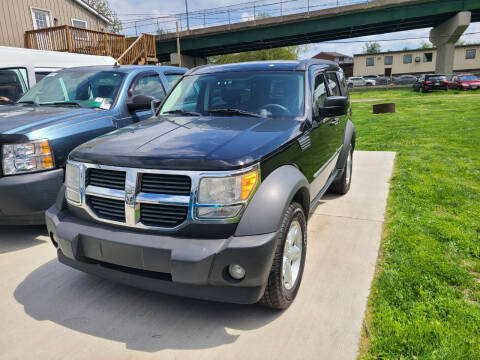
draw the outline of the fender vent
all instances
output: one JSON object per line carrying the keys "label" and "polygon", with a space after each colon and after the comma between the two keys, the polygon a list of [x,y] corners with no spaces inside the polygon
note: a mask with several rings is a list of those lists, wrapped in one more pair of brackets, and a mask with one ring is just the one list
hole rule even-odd
{"label": "fender vent", "polygon": [[311,141],[310,134],[309,133],[302,135],[298,140],[298,141],[302,151],[304,151],[311,147]]}

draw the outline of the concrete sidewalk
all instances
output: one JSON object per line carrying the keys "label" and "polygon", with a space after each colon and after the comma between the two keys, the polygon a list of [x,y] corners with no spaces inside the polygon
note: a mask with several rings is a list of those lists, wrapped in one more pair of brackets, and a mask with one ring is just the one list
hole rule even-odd
{"label": "concrete sidewalk", "polygon": [[282,313],[256,306],[245,306],[201,301],[159,294],[122,286],[77,271],[57,263],[55,251],[42,227],[16,228],[0,227],[0,314],[2,333],[0,337],[0,359],[215,359],[356,359],[364,312],[380,243],[386,201],[395,154],[390,152],[356,152],[354,156],[353,184],[348,195],[341,197],[328,196],[321,200],[309,222],[307,261],[301,289],[293,305]]}

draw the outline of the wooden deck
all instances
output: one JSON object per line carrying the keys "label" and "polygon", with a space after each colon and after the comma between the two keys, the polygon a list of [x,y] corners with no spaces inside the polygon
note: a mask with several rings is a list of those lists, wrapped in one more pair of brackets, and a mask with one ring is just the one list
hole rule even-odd
{"label": "wooden deck", "polygon": [[134,64],[157,63],[155,36],[148,34],[143,34],[139,37],[127,38],[123,35],[96,31],[66,25],[61,26],[51,27],[42,29],[26,31],[25,34],[27,48],[43,50],[69,52],[74,53],[94,55],[112,56],[118,60],[119,64]]}

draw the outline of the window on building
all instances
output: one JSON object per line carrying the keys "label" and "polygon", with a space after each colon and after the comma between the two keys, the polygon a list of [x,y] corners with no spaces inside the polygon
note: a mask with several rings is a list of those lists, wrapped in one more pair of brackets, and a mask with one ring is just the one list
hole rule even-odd
{"label": "window on building", "polygon": [[392,65],[393,63],[393,56],[385,56],[384,59],[384,65]]}
{"label": "window on building", "polygon": [[412,62],[412,54],[405,54],[403,57],[403,64],[411,64]]}
{"label": "window on building", "polygon": [[423,58],[423,62],[432,62],[433,58],[433,53],[429,52],[430,53],[424,53]]}
{"label": "window on building", "polygon": [[476,49],[470,49],[466,50],[466,57],[464,58],[469,59],[475,59],[476,55]]}
{"label": "window on building", "polygon": [[87,29],[87,22],[83,20],[76,19],[72,19],[72,26],[80,28]]}
{"label": "window on building", "polygon": [[370,57],[366,58],[366,65],[367,67],[372,66],[374,66],[374,59],[373,57]]}
{"label": "window on building", "polygon": [[34,29],[41,29],[46,28],[51,26],[50,12],[49,11],[32,8],[32,17],[33,21]]}

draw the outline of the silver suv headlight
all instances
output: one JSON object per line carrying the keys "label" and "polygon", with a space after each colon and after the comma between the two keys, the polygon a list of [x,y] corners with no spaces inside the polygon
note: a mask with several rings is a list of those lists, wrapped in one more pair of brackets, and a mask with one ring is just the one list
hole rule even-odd
{"label": "silver suv headlight", "polygon": [[207,176],[200,179],[197,197],[195,218],[199,219],[204,219],[209,220],[235,218],[250,199],[258,186],[260,179],[259,167],[255,168],[243,173],[215,177]]}
{"label": "silver suv headlight", "polygon": [[45,170],[54,168],[54,160],[52,151],[48,139],[43,139],[17,144],[8,144],[2,145],[2,166],[4,175],[11,175],[27,173]]}

